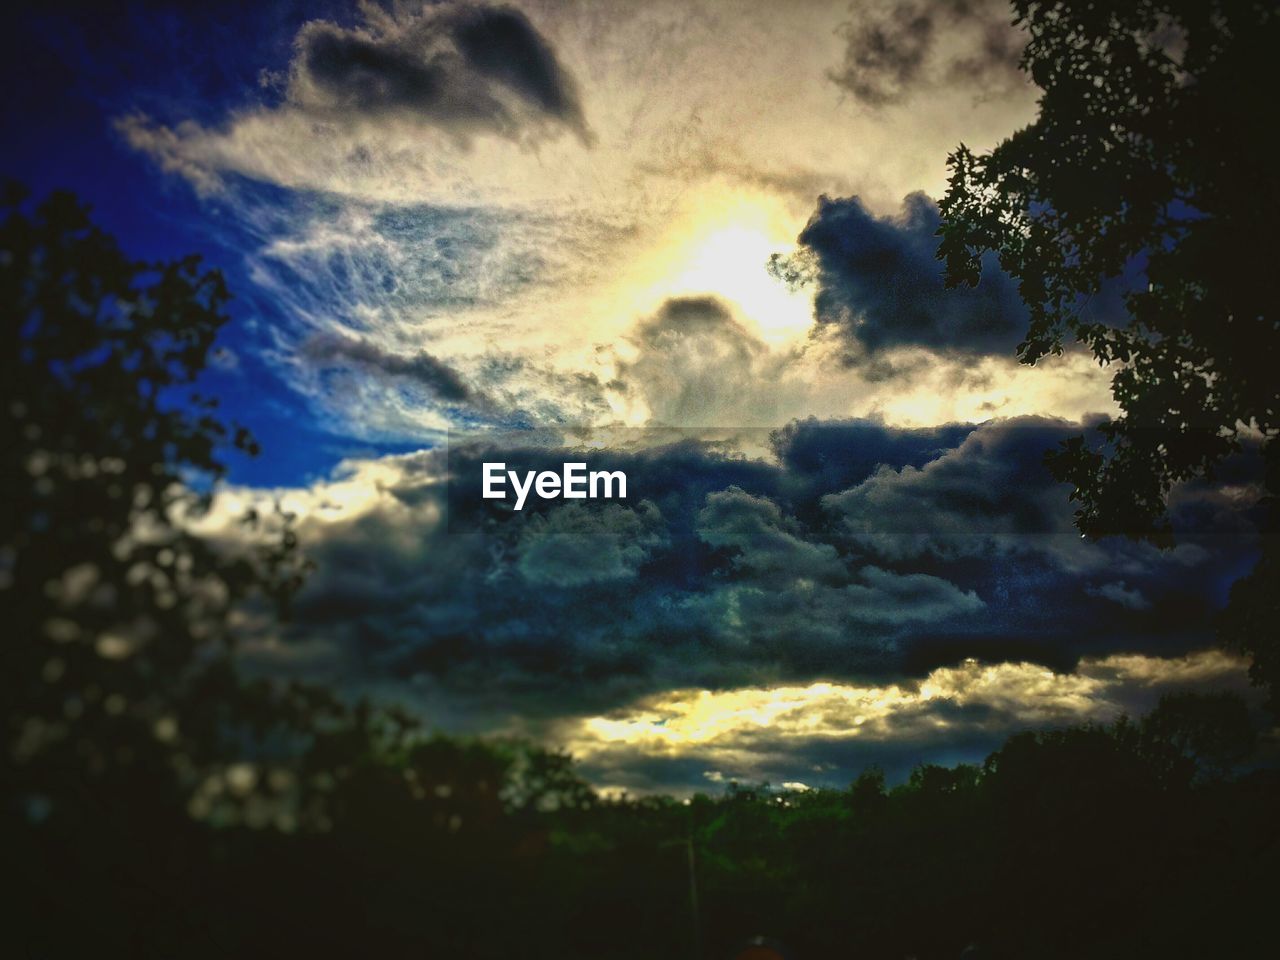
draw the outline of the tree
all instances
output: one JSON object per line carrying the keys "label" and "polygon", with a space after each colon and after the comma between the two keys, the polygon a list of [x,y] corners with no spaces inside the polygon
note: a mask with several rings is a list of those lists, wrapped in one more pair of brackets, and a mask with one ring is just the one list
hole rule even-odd
{"label": "tree", "polygon": [[1155,709],[1141,720],[1141,731],[1146,751],[1151,759],[1158,759],[1173,767],[1180,760],[1189,766],[1189,775],[1221,781],[1253,753],[1256,743],[1256,733],[1246,705],[1240,697],[1230,692],[1203,693],[1183,692],[1163,695]]}
{"label": "tree", "polygon": [[[1213,475],[1214,468],[1245,443],[1261,443],[1266,460],[1269,501],[1266,556],[1235,599],[1275,598],[1280,579],[1276,550],[1280,406],[1280,330],[1270,275],[1274,229],[1280,221],[1280,194],[1269,149],[1274,78],[1270,60],[1280,41],[1280,17],[1273,5],[1235,0],[1144,0],[1119,5],[1077,0],[1015,0],[1016,19],[1029,35],[1022,65],[1042,91],[1037,119],[983,155],[961,146],[952,154],[939,251],[951,286],[978,283],[982,254],[994,250],[1002,267],[1016,278],[1031,319],[1017,356],[1028,365],[1062,351],[1071,336],[1105,366],[1115,366],[1111,390],[1122,413],[1100,427],[1098,444],[1072,438],[1048,460],[1056,477],[1073,484],[1077,526],[1089,537],[1120,534],[1170,543],[1167,496],[1174,483]],[[1224,626],[1224,638],[1254,655],[1255,680],[1276,685],[1274,631],[1254,632],[1262,617],[1237,608]],[[1144,282],[1124,293],[1125,317],[1097,316],[1089,303],[1113,285],[1140,273]]]}
{"label": "tree", "polygon": [[210,766],[230,762],[231,710],[249,691],[236,681],[227,659],[233,640],[227,624],[231,609],[255,593],[283,601],[299,584],[303,573],[286,517],[246,517],[246,524],[273,528],[255,551],[230,551],[192,533],[186,521],[206,510],[224,469],[220,457],[225,447],[257,450],[249,434],[218,419],[216,402],[193,389],[226,316],[227,289],[219,272],[203,270],[196,256],[166,263],[141,263],[126,256],[71,195],[58,193],[34,207],[18,186],[4,190],[0,242],[0,299],[8,343],[2,359],[5,507],[0,538],[0,589],[8,637],[0,653],[4,743],[0,771],[23,807],[17,813],[35,821],[70,814],[69,807],[158,803],[200,781]]}

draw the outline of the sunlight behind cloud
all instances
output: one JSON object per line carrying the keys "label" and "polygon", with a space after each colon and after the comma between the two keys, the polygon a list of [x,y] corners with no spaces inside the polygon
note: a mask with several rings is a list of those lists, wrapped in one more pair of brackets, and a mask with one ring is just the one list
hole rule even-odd
{"label": "sunlight behind cloud", "polygon": [[[938,113],[910,130],[852,108],[828,75],[843,53],[844,4],[801,4],[780,19],[768,4],[663,3],[611,8],[602,34],[600,5],[528,3],[527,15],[565,69],[565,113],[507,104],[513,125],[490,113],[461,125],[452,113],[411,108],[394,98],[336,110],[326,79],[303,54],[317,41],[373,38],[389,50],[451,50],[448,5],[365,7],[354,26],[318,21],[298,32],[291,61],[277,64],[286,87],[220,119],[174,121],[132,110],[114,119],[125,142],[250,224],[262,241],[252,277],[280,307],[279,321],[265,327],[263,355],[318,416],[364,439],[423,440],[464,419],[504,413],[554,422],[643,421],[646,404],[594,386],[614,383],[634,328],[675,297],[715,297],[769,352],[739,379],[746,406],[697,411],[693,421],[779,425],[799,415],[844,416],[869,410],[901,423],[1014,413],[1005,396],[967,401],[974,391],[930,381],[909,397],[903,384],[860,378],[811,342],[814,287],[791,291],[765,269],[771,254],[792,252],[820,194],[861,197],[872,210],[895,209],[904,193],[921,187],[936,195],[945,184],[944,152],[955,142],[986,143],[1032,107],[1024,96],[977,103],[963,90],[911,107]],[[355,336],[382,355],[406,360],[425,352],[492,400],[483,410],[459,410],[408,379],[367,364],[316,363],[303,347],[316,333]],[[322,216],[306,216],[257,183],[324,199]],[[746,389],[763,381],[776,386],[759,399]]]}
{"label": "sunlight behind cloud", "polygon": [[696,246],[685,270],[676,274],[667,281],[673,294],[713,293],[737,305],[744,316],[754,322],[761,337],[767,342],[778,343],[801,336],[812,324],[812,300],[806,293],[790,291],[767,274],[764,267],[770,254],[778,250],[779,244],[762,230],[745,226],[729,226],[692,241],[690,246]]}
{"label": "sunlight behind cloud", "polygon": [[656,234],[615,288],[612,302],[629,304],[634,314],[652,313],[665,299],[682,296],[714,296],[731,305],[756,335],[775,348],[802,339],[813,323],[812,294],[807,290],[791,290],[768,274],[766,267],[771,254],[791,249],[802,224],[781,200],[761,190],[719,186],[690,197],[662,231]]}
{"label": "sunlight behind cloud", "polygon": [[939,667],[918,683],[903,682],[881,686],[823,682],[806,685],[721,690],[676,690],[653,697],[614,714],[583,718],[569,739],[575,753],[589,759],[618,748],[643,747],[646,752],[673,755],[696,751],[701,757],[710,749],[734,751],[763,736],[779,746],[812,738],[878,741],[911,740],[927,728],[957,724],[974,728],[1108,721],[1127,710],[1136,688],[1155,692],[1192,682],[1226,682],[1244,677],[1245,660],[1218,650],[1206,650],[1175,659],[1123,654],[1083,660],[1075,673],[1059,673],[1031,662],[987,664],[970,659],[955,667]]}

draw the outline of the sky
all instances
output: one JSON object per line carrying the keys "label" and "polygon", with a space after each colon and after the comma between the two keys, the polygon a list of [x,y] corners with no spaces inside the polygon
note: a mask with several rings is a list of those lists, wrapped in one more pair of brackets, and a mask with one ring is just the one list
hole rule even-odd
{"label": "sky", "polygon": [[[243,508],[278,500],[297,513],[303,546],[317,566],[288,625],[244,615],[246,665],[405,704],[446,731],[527,735],[574,752],[591,782],[611,790],[688,792],[742,779],[803,788],[845,784],[871,763],[900,779],[914,763],[976,761],[1014,730],[1140,712],[1174,688],[1247,688],[1244,662],[1213,647],[1213,614],[1256,555],[1245,506],[1258,494],[1243,464],[1173,491],[1177,549],[1079,539],[1067,493],[1044,469],[1043,453],[1115,412],[1106,371],[1077,349],[1029,368],[1014,358],[1027,319],[1014,281],[989,262],[976,289],[946,290],[934,251],[948,154],[961,143],[987,150],[1035,116],[1036,90],[1016,67],[1023,40],[1003,2],[562,2],[134,4],[121,11],[50,4],[25,12],[5,38],[4,170],[39,193],[72,188],[132,254],[155,259],[196,252],[224,271],[236,299],[203,383],[262,443],[259,458],[229,457],[228,485],[200,529],[232,541]],[[584,443],[629,474],[626,502],[558,504],[513,517],[450,488],[493,449],[527,468],[556,466]],[[1133,272],[1082,308],[1102,322],[1120,322]]]}

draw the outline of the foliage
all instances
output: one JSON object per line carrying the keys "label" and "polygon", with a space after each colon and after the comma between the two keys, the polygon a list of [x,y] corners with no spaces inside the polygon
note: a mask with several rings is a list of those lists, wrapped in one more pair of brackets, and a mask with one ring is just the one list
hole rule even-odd
{"label": "foliage", "polygon": [[255,448],[248,434],[217,419],[217,403],[191,389],[226,315],[227,289],[217,271],[201,271],[198,258],[155,264],[134,262],[91,222],[72,196],[56,193],[31,211],[19,187],[7,187],[0,233],[0,300],[9,344],[3,355],[5,511],[0,539],[0,595],[11,640],[3,646],[3,776],[37,817],[59,802],[109,803],[108,783],[130,784],[139,803],[196,780],[227,757],[215,735],[238,689],[224,657],[232,644],[227,620],[236,605],[255,592],[283,601],[302,574],[287,517],[245,519],[263,534],[254,550],[230,552],[192,534],[185,522],[207,508],[213,483],[221,476],[220,447]]}
{"label": "foliage", "polygon": [[[1225,0],[1142,0],[1118,5],[1075,0],[1017,0],[1013,7],[1029,38],[1022,65],[1042,91],[1037,119],[983,155],[962,146],[951,155],[940,250],[951,286],[978,283],[982,253],[993,250],[1018,285],[1032,317],[1018,357],[1028,364],[1061,352],[1069,335],[1114,369],[1112,392],[1122,414],[1099,427],[1100,445],[1076,437],[1049,459],[1056,477],[1073,484],[1077,526],[1089,537],[1119,534],[1171,543],[1166,495],[1180,481],[1209,476],[1230,452],[1261,438],[1270,466],[1267,491],[1275,497],[1280,423],[1280,333],[1270,281],[1271,237],[1280,209],[1270,151],[1271,54],[1280,39],[1280,17],[1272,4]],[[1272,630],[1259,632],[1248,604],[1278,592],[1275,507],[1267,522],[1267,559],[1235,598],[1241,605],[1224,626],[1225,639],[1254,655],[1258,681],[1276,683]],[[1125,316],[1098,315],[1092,305],[1138,275],[1144,282],[1124,293]]]}

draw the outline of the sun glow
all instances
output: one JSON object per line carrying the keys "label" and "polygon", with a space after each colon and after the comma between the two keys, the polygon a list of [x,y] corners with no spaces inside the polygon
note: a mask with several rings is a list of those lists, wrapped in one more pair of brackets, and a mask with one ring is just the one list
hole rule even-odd
{"label": "sun glow", "polygon": [[766,271],[770,255],[792,251],[801,225],[776,199],[761,193],[715,191],[692,202],[682,215],[674,218],[630,272],[628,297],[642,314],[654,311],[666,298],[682,296],[714,296],[728,303],[738,317],[764,341],[775,348],[803,337],[812,324],[812,298],[809,290],[790,290]]}
{"label": "sun glow", "polygon": [[812,323],[810,298],[803,292],[791,291],[768,274],[765,267],[770,255],[786,248],[761,230],[744,226],[731,226],[714,230],[702,238],[695,240],[687,266],[670,279],[669,284],[673,294],[712,293],[734,304],[745,318],[754,323],[763,339],[776,343],[804,333]]}

